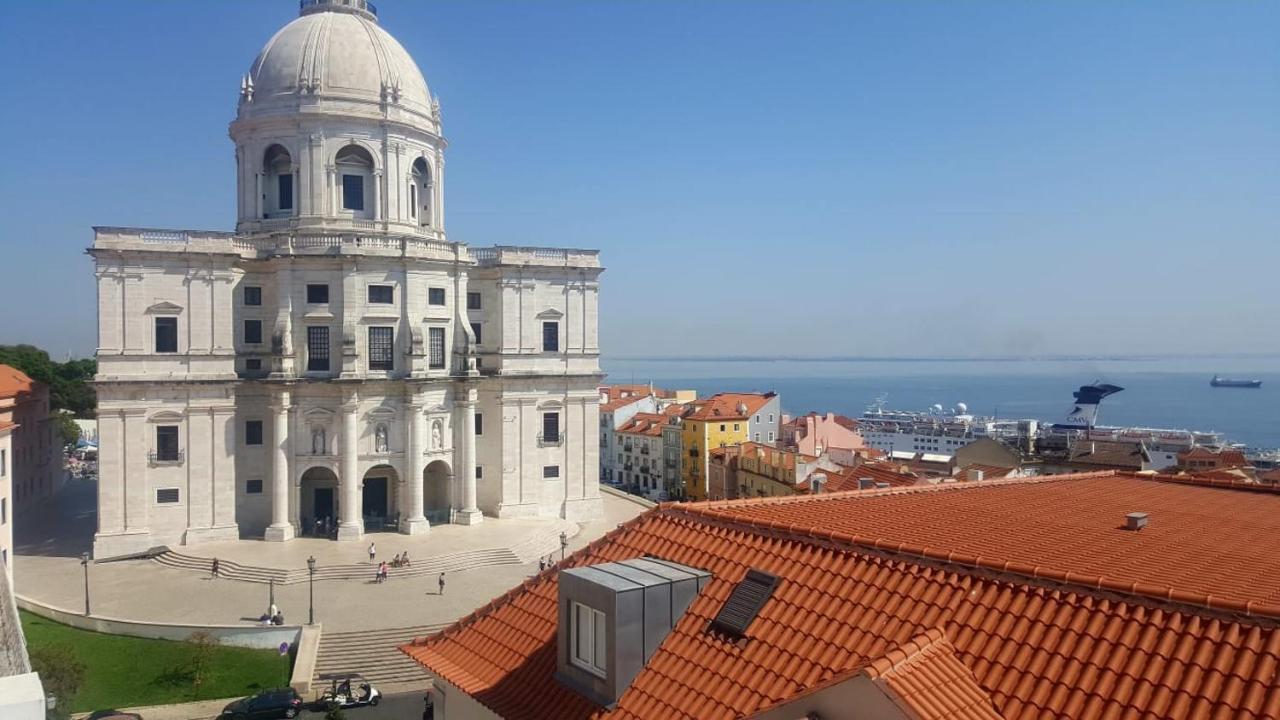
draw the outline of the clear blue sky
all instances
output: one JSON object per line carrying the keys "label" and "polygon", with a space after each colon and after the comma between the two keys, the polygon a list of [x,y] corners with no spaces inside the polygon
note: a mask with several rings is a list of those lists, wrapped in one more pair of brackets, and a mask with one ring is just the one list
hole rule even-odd
{"label": "clear blue sky", "polygon": [[[469,243],[598,247],[606,263],[600,329],[606,354],[983,355],[1013,353],[1280,352],[1280,2],[1041,2],[781,1],[519,2],[380,0],[382,23],[415,56],[442,105],[448,150],[447,206],[450,236]],[[229,228],[234,224],[232,147],[225,130],[235,111],[239,79],[272,32],[296,15],[296,3],[285,0],[27,2],[0,2],[0,58],[3,62],[0,276],[7,308],[0,316],[0,342],[34,342],[57,352],[90,353],[95,345],[95,297],[87,247],[93,225]]]}

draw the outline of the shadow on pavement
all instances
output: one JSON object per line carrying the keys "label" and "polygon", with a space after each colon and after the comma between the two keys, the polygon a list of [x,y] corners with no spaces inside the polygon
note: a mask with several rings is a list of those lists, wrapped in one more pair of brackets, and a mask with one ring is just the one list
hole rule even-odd
{"label": "shadow on pavement", "polygon": [[84,552],[90,552],[97,525],[97,512],[96,505],[97,481],[71,478],[60,492],[32,511],[14,515],[14,546],[16,555],[63,557],[78,557]]}

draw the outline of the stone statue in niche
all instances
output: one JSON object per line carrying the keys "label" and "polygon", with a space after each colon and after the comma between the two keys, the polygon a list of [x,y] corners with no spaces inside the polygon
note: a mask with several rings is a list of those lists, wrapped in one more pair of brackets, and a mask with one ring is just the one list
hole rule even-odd
{"label": "stone statue in niche", "polygon": [[388,430],[386,424],[378,424],[375,430],[375,452],[380,453],[384,453],[388,452]]}
{"label": "stone statue in niche", "polygon": [[325,454],[326,450],[326,434],[324,428],[318,426],[313,428],[312,435],[312,454],[319,455]]}
{"label": "stone statue in niche", "polygon": [[432,423],[432,429],[431,448],[437,450],[442,448],[442,428],[440,420],[437,420]]}

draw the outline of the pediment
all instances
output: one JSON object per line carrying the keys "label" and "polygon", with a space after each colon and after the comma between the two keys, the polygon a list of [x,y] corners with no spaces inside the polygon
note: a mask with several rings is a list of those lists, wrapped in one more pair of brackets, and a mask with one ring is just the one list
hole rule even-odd
{"label": "pediment", "polygon": [[148,416],[148,422],[156,423],[173,422],[179,422],[183,420],[184,414],[180,412],[169,410],[157,412]]}
{"label": "pediment", "polygon": [[182,312],[183,307],[174,303],[166,301],[153,304],[147,308],[146,312],[150,314],[177,314]]}
{"label": "pediment", "polygon": [[318,422],[327,422],[333,419],[334,413],[330,410],[321,407],[317,407],[306,411],[303,416],[308,420]]}
{"label": "pediment", "polygon": [[536,317],[543,320],[557,320],[564,317],[563,313],[553,308],[550,308],[538,314]]}
{"label": "pediment", "polygon": [[398,414],[397,410],[393,408],[385,406],[380,406],[367,412],[367,417],[371,419],[394,419]]}
{"label": "pediment", "polygon": [[536,408],[539,410],[550,410],[561,409],[565,406],[562,402],[553,399],[549,399],[537,403]]}

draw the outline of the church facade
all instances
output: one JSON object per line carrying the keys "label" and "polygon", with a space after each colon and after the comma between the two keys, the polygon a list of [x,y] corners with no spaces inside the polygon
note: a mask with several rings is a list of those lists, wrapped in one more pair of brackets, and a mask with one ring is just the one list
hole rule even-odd
{"label": "church facade", "polygon": [[229,129],[235,146],[238,219],[235,232],[97,227],[92,248],[98,292],[99,491],[95,557],[106,558],[167,545],[245,538],[284,541],[311,534],[352,542],[376,530],[418,534],[439,523],[476,524],[486,517],[559,517],[582,522],[602,516],[598,485],[599,363],[597,300],[601,268],[597,251],[507,246],[475,248],[450,240],[445,231],[444,142],[439,105],[409,53],[380,27],[373,7],[364,0],[302,0],[300,15],[271,38],[240,83],[239,110]]}

